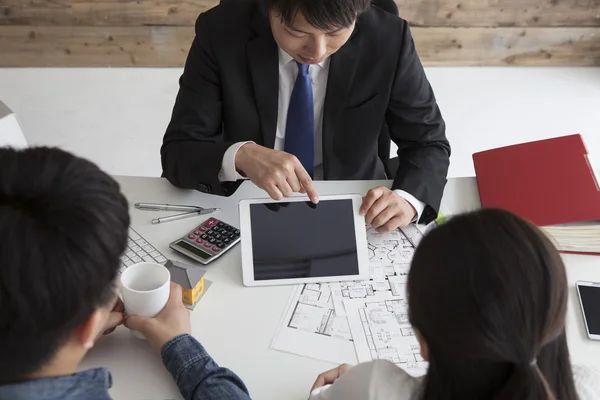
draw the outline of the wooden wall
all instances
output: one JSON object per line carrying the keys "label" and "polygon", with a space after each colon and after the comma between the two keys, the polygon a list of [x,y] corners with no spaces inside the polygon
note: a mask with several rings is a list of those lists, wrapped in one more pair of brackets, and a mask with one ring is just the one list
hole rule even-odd
{"label": "wooden wall", "polygon": [[[139,66],[182,66],[194,35],[193,25],[198,14],[216,5],[219,0],[0,0],[0,66],[17,67],[47,67],[70,66],[74,67]],[[425,65],[466,66],[497,65],[588,66],[600,66],[600,0],[396,0],[402,16],[410,22],[421,59]]]}

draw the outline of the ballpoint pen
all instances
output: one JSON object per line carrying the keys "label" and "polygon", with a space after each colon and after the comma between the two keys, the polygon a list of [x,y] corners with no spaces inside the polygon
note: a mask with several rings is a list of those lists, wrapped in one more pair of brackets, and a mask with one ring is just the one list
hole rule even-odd
{"label": "ballpoint pen", "polygon": [[185,205],[160,204],[158,203],[135,203],[134,205],[136,209],[158,211],[162,210],[181,211],[190,211],[188,212],[198,211],[203,209],[202,207]]}
{"label": "ballpoint pen", "polygon": [[207,208],[205,209],[200,209],[195,211],[183,213],[165,217],[153,219],[151,222],[154,224],[156,224],[168,222],[181,219],[193,217],[199,215],[203,215],[208,214],[219,211],[219,208]]}

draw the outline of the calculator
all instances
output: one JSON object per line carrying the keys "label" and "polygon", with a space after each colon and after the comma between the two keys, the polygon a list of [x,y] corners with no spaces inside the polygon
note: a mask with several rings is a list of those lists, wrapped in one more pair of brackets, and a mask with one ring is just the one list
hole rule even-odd
{"label": "calculator", "polygon": [[169,247],[203,264],[207,264],[216,259],[240,241],[240,230],[215,218],[210,218],[179,239],[170,243]]}

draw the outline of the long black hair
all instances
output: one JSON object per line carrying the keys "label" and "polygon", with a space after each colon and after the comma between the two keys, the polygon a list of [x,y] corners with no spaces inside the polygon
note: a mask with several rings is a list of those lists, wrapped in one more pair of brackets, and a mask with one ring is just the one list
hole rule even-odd
{"label": "long black hair", "polygon": [[565,268],[555,247],[535,226],[506,211],[487,209],[455,217],[444,225],[435,229],[423,239],[414,256],[408,279],[409,313],[411,323],[427,344],[430,363],[419,400],[461,399],[526,400],[577,400],[565,332],[565,320],[568,292]]}

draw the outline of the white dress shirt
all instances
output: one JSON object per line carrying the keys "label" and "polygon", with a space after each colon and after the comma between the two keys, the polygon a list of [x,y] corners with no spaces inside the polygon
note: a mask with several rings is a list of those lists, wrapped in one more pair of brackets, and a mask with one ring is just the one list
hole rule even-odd
{"label": "white dress shirt", "polygon": [[[396,365],[384,359],[360,364],[351,368],[335,381],[333,385],[310,397],[310,400],[345,400],[350,399],[373,400],[414,400],[418,398],[423,381],[422,377],[415,378]],[[572,367],[575,386],[580,400],[595,400],[600,398],[600,371],[592,367],[573,365]]]}
{"label": "white dress shirt", "polygon": [[[323,179],[323,160],[322,137],[323,113],[329,70],[330,57],[322,62],[310,66],[308,73],[310,77],[313,89],[315,150],[314,155],[315,165],[314,176],[317,181]],[[284,149],[287,118],[289,103],[298,72],[298,68],[292,57],[280,48],[279,53],[279,76],[278,115],[274,148],[279,151]],[[225,152],[218,178],[222,182],[230,182],[245,178],[236,171],[235,164],[235,156],[240,147],[251,142],[238,142],[232,146]],[[426,205],[409,193],[402,190],[395,190],[395,192],[409,202],[417,212],[415,220],[419,219]]]}

